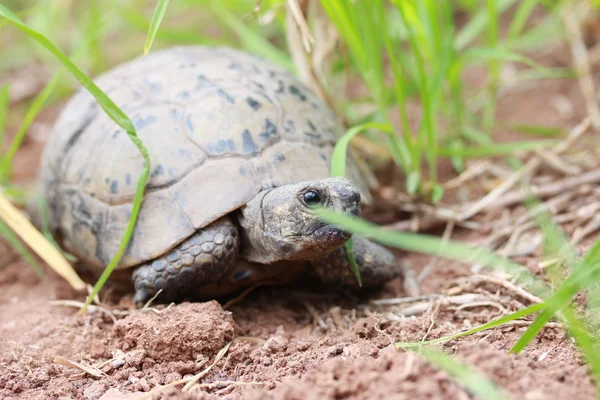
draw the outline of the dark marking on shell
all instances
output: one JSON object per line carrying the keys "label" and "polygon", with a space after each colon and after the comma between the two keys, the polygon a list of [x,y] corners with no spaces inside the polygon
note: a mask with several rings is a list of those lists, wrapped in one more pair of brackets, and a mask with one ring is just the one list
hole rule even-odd
{"label": "dark marking on shell", "polygon": [[79,220],[85,221],[90,224],[92,220],[92,214],[86,204],[83,200],[79,194],[73,194],[72,200],[73,214]]}
{"label": "dark marking on shell", "polygon": [[159,84],[151,82],[145,78],[144,77],[143,81],[145,85],[151,92],[156,93],[161,92],[162,90]]}
{"label": "dark marking on shell", "polygon": [[306,132],[303,133],[308,137],[312,139],[316,139],[317,140],[321,139],[321,135],[316,133]]}
{"label": "dark marking on shell", "polygon": [[247,154],[257,154],[259,150],[259,149],[253,140],[250,131],[247,129],[242,132],[243,152]]}
{"label": "dark marking on shell", "polygon": [[317,130],[317,129],[314,124],[313,124],[311,120],[307,120],[307,124],[308,124],[312,131],[316,132]]}
{"label": "dark marking on shell", "polygon": [[106,184],[110,183],[111,179],[110,181],[110,178],[106,177],[108,178],[105,178],[105,183],[108,183]]}
{"label": "dark marking on shell", "polygon": [[279,93],[279,94],[284,92],[285,88],[284,84],[282,80],[278,80],[277,83],[278,83],[278,87],[275,91],[275,93]]}
{"label": "dark marking on shell", "polygon": [[192,122],[191,115],[188,115],[186,118],[186,126],[189,131],[190,132],[194,132],[194,128]]}
{"label": "dark marking on shell", "polygon": [[210,155],[219,155],[235,151],[235,143],[231,139],[225,140],[221,139],[216,142],[216,144],[210,144],[207,146],[207,150]]}
{"label": "dark marking on shell", "polygon": [[250,97],[248,97],[247,96],[246,101],[251,108],[255,110],[259,110],[261,107],[261,103],[254,99]]}
{"label": "dark marking on shell", "polygon": [[272,70],[269,70],[268,73],[269,78],[274,78],[276,75],[277,74],[276,71]]}
{"label": "dark marking on shell", "polygon": [[192,68],[194,68],[196,65],[196,63],[192,62],[186,62],[188,63],[183,63],[178,66],[179,69]]}
{"label": "dark marking on shell", "polygon": [[182,91],[175,97],[183,101],[187,101],[190,99],[191,95],[188,91]]}
{"label": "dark marking on shell", "polygon": [[241,167],[238,172],[240,172],[238,173],[242,176],[245,176],[247,173],[246,168],[242,167]]}
{"label": "dark marking on shell", "polygon": [[232,63],[228,65],[228,69],[233,70],[237,70],[241,69],[241,65],[238,63]]}
{"label": "dark marking on shell", "polygon": [[302,101],[306,101],[307,98],[305,94],[300,91],[296,86],[292,85],[290,85],[288,89],[291,94],[297,97]]}
{"label": "dark marking on shell", "polygon": [[129,186],[130,185],[132,181],[131,174],[127,173],[125,177],[125,181],[127,186]]}
{"label": "dark marking on shell", "polygon": [[117,180],[113,180],[110,186],[110,189],[111,193],[116,194],[118,191],[118,182]]}
{"label": "dark marking on shell", "polygon": [[171,111],[171,115],[174,120],[179,120],[181,117],[181,110],[178,108],[172,108]]}
{"label": "dark marking on shell", "polygon": [[265,127],[263,132],[258,135],[266,142],[273,136],[277,135],[277,128],[276,126],[270,119],[266,118],[265,121]]}
{"label": "dark marking on shell", "polygon": [[150,115],[150,116],[139,118],[133,121],[135,126],[136,130],[140,130],[154,123],[158,120],[155,116]]}
{"label": "dark marking on shell", "polygon": [[[106,255],[103,249],[103,240],[101,240],[101,234],[104,224],[104,212],[100,212],[92,221],[91,228],[92,233],[96,239],[96,249],[95,254],[97,259],[99,259],[102,263],[106,265],[110,262],[110,258]],[[132,235],[131,241],[133,241],[135,235]],[[79,248],[83,248],[85,246],[78,246]]]}
{"label": "dark marking on shell", "polygon": [[286,120],[283,125],[284,131],[286,133],[291,133],[295,132],[294,120]]}
{"label": "dark marking on shell", "polygon": [[218,87],[217,92],[218,94],[231,104],[234,104],[234,100],[232,96],[222,89]]}
{"label": "dark marking on shell", "polygon": [[277,162],[281,162],[285,160],[286,158],[284,154],[282,153],[277,153],[274,158],[274,161]]}
{"label": "dark marking on shell", "polygon": [[177,172],[176,168],[171,167],[168,169],[168,173],[169,177],[173,178],[177,176]]}
{"label": "dark marking on shell", "polygon": [[152,176],[159,176],[164,174],[164,167],[162,164],[158,164],[154,171],[152,172]]}
{"label": "dark marking on shell", "polygon": [[[65,149],[70,149],[78,140],[86,129],[88,125],[95,117],[97,113],[95,111],[89,114],[85,121],[84,120],[80,127],[77,128],[70,137],[66,144]],[[119,132],[118,129],[117,132]]]}
{"label": "dark marking on shell", "polygon": [[264,91],[265,90],[265,86],[258,82],[254,81],[252,81],[252,84],[256,86],[256,87],[260,89],[260,91]]}
{"label": "dark marking on shell", "polygon": [[113,139],[114,139],[118,137],[120,132],[121,132],[121,130],[117,130],[113,133],[112,138]]}

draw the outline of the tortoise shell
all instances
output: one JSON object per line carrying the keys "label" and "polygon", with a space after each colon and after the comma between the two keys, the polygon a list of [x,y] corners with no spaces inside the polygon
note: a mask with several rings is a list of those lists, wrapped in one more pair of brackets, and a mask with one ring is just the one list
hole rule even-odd
{"label": "tortoise shell", "polygon": [[[326,104],[290,73],[273,63],[239,50],[196,46],[181,46],[158,51],[121,65],[99,77],[96,82],[132,120],[139,136],[148,149],[151,162],[150,179],[131,241],[118,267],[125,268],[153,259],[167,252],[199,229],[242,206],[263,189],[330,176],[330,159],[334,145],[343,131],[343,126]],[[92,266],[105,267],[116,253],[132,211],[132,202],[138,178],[144,166],[143,158],[125,131],[109,118],[90,94],[82,88],[68,103],[56,122],[42,158],[40,190],[47,203],[51,228],[68,250]],[[368,193],[356,167],[349,159],[348,175],[367,200]]]}

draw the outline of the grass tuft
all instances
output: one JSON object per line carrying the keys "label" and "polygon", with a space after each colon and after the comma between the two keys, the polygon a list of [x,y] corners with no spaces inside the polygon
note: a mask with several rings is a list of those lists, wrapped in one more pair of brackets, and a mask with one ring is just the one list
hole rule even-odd
{"label": "grass tuft", "polygon": [[166,13],[167,8],[170,0],[159,0],[156,7],[151,21],[146,40],[144,47],[144,55],[148,54],[151,48],[157,33],[160,25]]}

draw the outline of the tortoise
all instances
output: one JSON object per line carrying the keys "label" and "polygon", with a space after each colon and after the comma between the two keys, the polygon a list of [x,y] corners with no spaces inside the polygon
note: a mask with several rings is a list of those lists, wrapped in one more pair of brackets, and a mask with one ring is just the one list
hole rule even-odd
{"label": "tortoise", "polygon": [[[287,271],[300,271],[330,286],[357,287],[343,245],[352,235],[318,218],[313,211],[318,206],[359,216],[362,204],[372,200],[354,158],[349,158],[347,178],[330,176],[329,165],[333,148],[344,127],[329,107],[289,71],[270,61],[230,47],[174,46],[125,63],[98,77],[96,82],[131,119],[141,140],[147,146],[151,162],[150,178],[133,235],[117,269],[129,271],[135,290],[134,301],[138,307],[160,291],[159,300],[172,301],[231,293]],[[111,120],[87,91],[82,89],[71,98],[56,121],[42,157],[38,191],[47,204],[49,227],[63,248],[93,269],[101,272],[116,253],[130,217],[137,180],[144,166],[143,158],[124,130]],[[402,273],[391,251],[354,234],[354,253],[366,288],[377,287]]]}

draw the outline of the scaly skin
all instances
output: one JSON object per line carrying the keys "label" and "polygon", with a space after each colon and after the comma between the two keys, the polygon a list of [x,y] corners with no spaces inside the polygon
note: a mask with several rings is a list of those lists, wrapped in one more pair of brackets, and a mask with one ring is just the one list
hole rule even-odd
{"label": "scaly skin", "polygon": [[134,301],[136,305],[141,306],[161,289],[160,300],[165,301],[172,301],[188,297],[194,297],[202,286],[217,282],[230,274],[237,264],[239,251],[239,236],[236,228],[228,217],[224,217],[196,233],[181,243],[171,251],[147,264],[143,264],[135,268],[132,277],[136,291]]}

